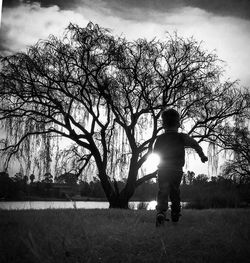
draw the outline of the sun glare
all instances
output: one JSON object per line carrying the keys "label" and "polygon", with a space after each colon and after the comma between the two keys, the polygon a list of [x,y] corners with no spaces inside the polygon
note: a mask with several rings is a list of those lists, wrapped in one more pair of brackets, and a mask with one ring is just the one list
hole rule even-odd
{"label": "sun glare", "polygon": [[150,201],[147,207],[147,210],[155,210],[156,209],[157,201],[153,200],[154,201]]}
{"label": "sun glare", "polygon": [[146,161],[145,162],[145,167],[148,173],[155,172],[153,171],[157,170],[157,166],[159,165],[160,161],[160,156],[158,154],[152,153],[148,156],[148,157]]}

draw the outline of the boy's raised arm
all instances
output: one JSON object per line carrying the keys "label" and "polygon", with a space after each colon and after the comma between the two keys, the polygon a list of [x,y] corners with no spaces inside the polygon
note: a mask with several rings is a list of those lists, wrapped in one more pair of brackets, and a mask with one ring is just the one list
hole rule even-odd
{"label": "boy's raised arm", "polygon": [[186,134],[182,134],[184,140],[184,144],[186,148],[187,147],[195,149],[195,150],[198,154],[202,162],[204,163],[209,160],[208,159],[207,156],[206,157],[201,147],[196,140],[195,140],[188,135]]}

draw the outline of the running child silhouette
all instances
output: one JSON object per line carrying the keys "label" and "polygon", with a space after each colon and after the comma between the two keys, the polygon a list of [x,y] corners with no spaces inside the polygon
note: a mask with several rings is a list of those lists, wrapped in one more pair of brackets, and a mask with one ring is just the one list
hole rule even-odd
{"label": "running child silhouette", "polygon": [[159,136],[156,140],[154,147],[154,152],[158,154],[161,160],[158,166],[158,179],[159,189],[157,199],[157,204],[156,208],[157,212],[156,219],[156,225],[157,227],[163,224],[166,219],[166,212],[168,208],[168,197],[170,198],[171,204],[171,218],[173,222],[178,222],[180,215],[181,206],[180,205],[180,185],[183,173],[183,168],[185,161],[185,147],[192,148],[196,150],[203,163],[209,159],[204,154],[202,149],[196,141],[186,134],[177,132],[180,125],[180,118],[178,112],[173,109],[167,109],[162,114],[162,120],[165,133]]}

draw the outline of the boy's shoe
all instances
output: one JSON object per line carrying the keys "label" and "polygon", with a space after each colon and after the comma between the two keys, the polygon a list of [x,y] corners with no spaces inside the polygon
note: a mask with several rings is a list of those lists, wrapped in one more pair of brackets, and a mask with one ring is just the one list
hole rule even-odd
{"label": "boy's shoe", "polygon": [[165,221],[169,221],[169,219],[167,219],[165,213],[163,212],[159,212],[158,214],[157,212],[156,219],[156,227],[163,226],[165,222]]}
{"label": "boy's shoe", "polygon": [[171,216],[172,222],[178,222],[179,221],[179,217],[182,215],[178,212],[177,213],[175,212],[171,212]]}

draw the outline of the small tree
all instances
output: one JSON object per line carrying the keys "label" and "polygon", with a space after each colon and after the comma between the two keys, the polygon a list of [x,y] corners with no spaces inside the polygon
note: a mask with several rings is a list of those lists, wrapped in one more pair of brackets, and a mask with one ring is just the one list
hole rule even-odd
{"label": "small tree", "polygon": [[24,180],[24,176],[21,172],[17,172],[14,176],[14,181],[16,182],[20,182]]}
{"label": "small tree", "polygon": [[30,177],[30,182],[33,183],[35,179],[35,175],[33,174],[31,174]]}
{"label": "small tree", "polygon": [[195,178],[195,173],[192,171],[187,171],[187,173],[186,177],[189,185],[192,185]]}
{"label": "small tree", "polygon": [[193,184],[196,184],[203,185],[207,183],[209,178],[208,177],[207,175],[203,174],[199,174],[198,176],[193,179]]}
{"label": "small tree", "polygon": [[[228,130],[231,132],[226,137],[224,141],[225,147],[226,149],[231,151],[233,155],[233,158],[225,163],[223,173],[226,177],[228,177],[235,180],[240,182],[238,183],[245,183],[250,182],[250,136],[249,131],[247,127],[242,126],[238,127]],[[245,121],[250,119],[246,119]],[[247,123],[248,125],[248,120]]]}
{"label": "small tree", "polygon": [[77,184],[77,182],[78,178],[76,174],[72,173],[71,173],[65,172],[67,173],[62,174],[58,177],[57,177],[55,181],[58,183],[64,183],[73,185]]}
{"label": "small tree", "polygon": [[42,182],[47,183],[53,183],[53,175],[52,177],[51,173],[45,173],[44,176],[44,180],[43,178]]}
{"label": "small tree", "polygon": [[[144,162],[152,151],[153,143],[162,130],[159,120],[161,112],[165,107],[176,107],[180,113],[182,122],[186,127],[186,131],[200,142],[205,141],[212,143],[217,143],[234,117],[241,115],[246,107],[245,96],[235,82],[221,82],[220,78],[223,71],[215,54],[205,52],[194,39],[184,39],[176,35],[172,36],[168,35],[164,41],[139,39],[130,43],[126,39],[114,37],[105,29],[91,23],[85,28],[70,24],[62,41],[52,36],[47,40],[39,42],[30,48],[27,53],[18,53],[8,57],[1,58],[0,103],[0,119],[4,124],[8,137],[3,143],[2,151],[4,151],[7,165],[14,154],[25,158],[28,170],[32,165],[48,173],[55,158],[57,167],[62,156],[58,155],[60,143],[59,137],[67,138],[73,143],[74,155],[70,160],[78,167],[79,174],[88,170],[93,174],[97,174],[111,207],[127,208],[129,200],[134,193],[137,186],[156,175],[156,173],[140,177],[140,171]],[[115,178],[127,178],[124,188],[120,189]],[[34,148],[39,153],[34,155]]]}

